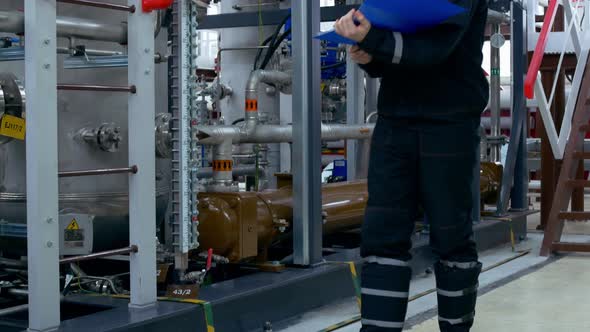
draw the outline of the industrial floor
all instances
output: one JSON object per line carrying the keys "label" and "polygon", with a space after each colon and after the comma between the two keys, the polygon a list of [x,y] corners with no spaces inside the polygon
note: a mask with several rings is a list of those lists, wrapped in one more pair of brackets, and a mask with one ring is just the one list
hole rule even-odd
{"label": "industrial floor", "polygon": [[[529,234],[527,239],[513,248],[509,245],[482,253],[480,257],[486,271],[480,277],[480,297],[478,303],[476,323],[471,332],[481,332],[500,331],[505,332],[590,331],[590,255],[570,254],[547,259],[538,255],[543,234],[534,230],[539,223],[539,213],[529,217]],[[360,325],[356,320],[360,314],[354,298],[349,300],[310,312],[288,322],[284,322],[275,326],[274,330],[288,332],[311,331],[331,331],[346,332],[359,331]],[[438,332],[436,313],[436,294],[432,291],[435,286],[434,277],[430,274],[425,273],[413,278],[410,297],[419,297],[410,302],[405,330],[417,332]],[[590,242],[590,223],[565,226],[568,233],[564,238],[572,242]],[[350,325],[338,324],[345,321],[351,321]],[[336,323],[342,327],[336,328]]]}

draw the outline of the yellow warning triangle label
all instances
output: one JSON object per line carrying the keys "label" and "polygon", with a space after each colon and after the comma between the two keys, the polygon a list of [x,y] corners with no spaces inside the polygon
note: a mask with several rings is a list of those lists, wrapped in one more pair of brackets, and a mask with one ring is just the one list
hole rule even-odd
{"label": "yellow warning triangle label", "polygon": [[68,230],[78,230],[81,228],[76,220],[77,219],[72,219],[72,220],[68,226],[67,227]]}

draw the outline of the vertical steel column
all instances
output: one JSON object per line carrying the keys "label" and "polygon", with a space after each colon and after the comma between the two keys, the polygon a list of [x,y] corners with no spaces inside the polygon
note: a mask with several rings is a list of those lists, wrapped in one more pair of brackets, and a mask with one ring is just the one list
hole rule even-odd
{"label": "vertical steel column", "polygon": [[527,59],[525,42],[526,34],[523,8],[518,4],[512,3],[512,20],[511,33],[512,53],[511,58],[513,71],[512,82],[512,124],[510,142],[508,149],[497,208],[496,215],[501,216],[506,214],[511,199],[512,197],[512,207],[522,210],[527,208],[526,199],[526,195],[528,191],[528,173],[526,143],[527,134],[526,129],[527,115],[526,100],[523,93]]}
{"label": "vertical steel column", "polygon": [[[365,97],[364,99],[365,90],[364,86],[365,82],[365,75],[358,65],[351,60],[349,55],[347,62],[347,69],[346,78],[347,82],[346,89],[347,115],[347,124],[351,125],[358,124],[363,124],[365,121]],[[348,140],[346,145],[347,167],[347,180],[352,181],[358,179],[362,161],[362,146],[364,142],[356,140]],[[357,4],[358,0],[346,0],[346,4],[351,5]]]}
{"label": "vertical steel column", "polygon": [[[347,124],[352,125],[363,124],[365,119],[364,77],[365,77],[364,73],[359,66],[348,58],[347,69],[347,82],[346,91],[347,113]],[[360,148],[363,143],[356,140],[348,140],[346,145],[347,153],[347,177],[348,181],[352,181],[358,179],[358,171],[360,167],[360,155],[362,151]]]}
{"label": "vertical steel column", "polygon": [[[365,107],[365,112],[366,116],[363,122],[366,122],[367,117],[378,111],[378,101],[379,83],[378,79],[371,78],[365,75],[366,83],[366,89],[365,98],[366,102]],[[357,179],[366,179],[368,175],[369,164],[371,144],[371,140],[367,139],[359,142],[358,149],[359,149],[358,154],[356,175]],[[377,116],[371,116],[371,121],[377,120]]]}
{"label": "vertical steel column", "polygon": [[25,29],[26,33],[25,76],[27,95],[26,167],[27,185],[27,224],[29,311],[29,331],[50,331],[56,329],[60,323],[59,255],[58,216],[58,116],[57,109],[56,0],[25,0]]}
{"label": "vertical steel column", "polygon": [[320,23],[320,1],[292,1],[293,27],[293,51],[294,67],[293,90],[293,153],[294,195],[293,237],[294,245],[294,263],[298,265],[310,265],[320,262],[322,258],[321,177],[321,133],[320,66],[320,57],[319,42],[312,37],[319,31]]}
{"label": "vertical steel column", "polygon": [[[491,121],[491,136],[493,140],[493,143],[491,151],[491,162],[500,162],[501,158],[501,147],[498,140],[501,134],[501,116],[500,112],[501,106],[501,88],[500,65],[500,48],[493,45],[491,45],[491,59],[490,88],[491,92],[490,99]],[[501,33],[500,25],[494,24],[491,31],[492,35],[499,34]]]}
{"label": "vertical steel column", "polygon": [[130,244],[138,246],[138,252],[130,255],[130,275],[131,297],[130,307],[139,308],[156,304],[156,252],[155,177],[155,133],[154,128],[155,106],[155,98],[154,53],[155,43],[153,33],[153,14],[142,12],[142,0],[129,0],[128,5],[134,5],[138,10],[134,13],[129,15],[128,24],[128,51],[129,55],[128,76],[129,83],[137,86],[137,93],[129,95],[128,115],[129,131],[129,165],[138,165],[139,169],[138,173],[129,176],[129,207],[130,229]]}
{"label": "vertical steel column", "polygon": [[511,208],[514,210],[528,210],[528,192],[529,180],[528,157],[527,145],[528,131],[528,109],[526,105],[526,99],[521,93],[514,94],[515,91],[523,91],[527,65],[527,51],[526,42],[527,34],[526,13],[521,3],[511,2],[512,24],[511,28],[512,58],[512,67],[514,78],[512,82],[512,91],[513,113],[516,112],[522,115],[522,126],[514,171],[514,181],[511,196]]}

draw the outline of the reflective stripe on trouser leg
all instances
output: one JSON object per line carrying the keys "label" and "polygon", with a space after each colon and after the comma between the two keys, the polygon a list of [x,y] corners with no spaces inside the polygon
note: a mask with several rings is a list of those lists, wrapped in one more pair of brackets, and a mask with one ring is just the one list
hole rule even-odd
{"label": "reflective stripe on trouser leg", "polygon": [[376,331],[402,331],[406,314],[409,294],[409,287],[411,275],[411,270],[409,266],[399,266],[406,262],[377,257],[373,257],[370,261],[378,261],[388,264],[371,263],[367,263],[363,266],[361,283],[362,303],[362,321],[363,327],[361,331],[365,332]]}
{"label": "reflective stripe on trouser leg", "polygon": [[439,324],[441,331],[446,332],[458,332],[469,331],[473,323],[475,315],[475,307],[477,298],[478,278],[482,268],[481,262],[458,262],[442,261],[435,264],[435,269],[437,285]]}

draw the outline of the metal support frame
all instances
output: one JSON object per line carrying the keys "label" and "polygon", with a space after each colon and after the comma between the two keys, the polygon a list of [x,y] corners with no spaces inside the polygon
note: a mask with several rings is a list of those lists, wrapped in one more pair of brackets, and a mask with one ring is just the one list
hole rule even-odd
{"label": "metal support frame", "polygon": [[[347,62],[347,73],[346,77],[347,81],[346,95],[347,107],[347,125],[353,125],[364,124],[365,120],[365,105],[364,72],[360,69],[358,65],[349,59]],[[360,178],[358,173],[361,161],[360,161],[362,149],[361,148],[364,143],[356,140],[348,140],[346,145],[347,153],[347,176],[348,182]]]}
{"label": "metal support frame", "polygon": [[294,63],[293,94],[299,98],[293,98],[293,109],[298,111],[293,113],[293,123],[294,139],[293,148],[294,202],[293,206],[294,214],[293,219],[294,263],[298,265],[310,265],[320,262],[322,258],[321,180],[321,133],[320,128],[321,122],[320,111],[321,106],[320,93],[320,56],[319,41],[310,38],[320,30],[320,6],[319,1],[292,1],[293,27],[293,55]]}
{"label": "metal support frame", "polygon": [[[574,109],[580,90],[581,81],[584,74],[584,66],[589,56],[589,51],[590,34],[586,33],[581,28],[576,11],[571,8],[569,2],[565,9],[565,13],[569,21],[561,39],[559,39],[561,50],[559,50],[560,57],[557,72],[561,70],[562,64],[565,54],[571,47],[576,55],[579,64],[576,68],[571,89],[560,130],[557,130],[551,114],[550,107],[554,96],[550,96],[548,100],[543,88],[543,84],[539,70],[543,57],[548,48],[548,43],[557,39],[556,32],[550,32],[556,20],[558,0],[550,0],[542,30],[531,63],[525,84],[525,90],[529,98],[533,97],[534,92],[553,153],[556,159],[562,159],[564,154],[566,145],[570,134]],[[534,16],[529,16],[529,20],[534,20]],[[529,21],[529,29],[531,24]]]}
{"label": "metal support frame", "polygon": [[27,37],[27,47],[25,69],[25,77],[27,93],[26,168],[27,184],[27,226],[29,309],[29,331],[50,331],[56,329],[60,323],[59,247],[58,222],[58,120],[57,105],[56,4],[56,0],[25,0],[25,29]]}
{"label": "metal support frame", "polygon": [[[491,55],[490,92],[491,90],[490,99],[491,121],[491,130],[489,139],[492,140],[490,158],[492,162],[501,162],[501,147],[502,143],[501,138],[501,127],[500,123],[501,119],[501,85],[500,68],[501,64],[500,53],[500,49],[501,45],[491,45]],[[492,24],[492,35],[497,35],[501,34],[500,24]]]}
{"label": "metal support frame", "polygon": [[197,230],[198,222],[197,197],[200,187],[198,177],[198,171],[201,164],[201,157],[202,147],[196,146],[196,142],[192,138],[194,129],[199,123],[200,116],[198,108],[193,108],[193,89],[195,62],[193,43],[195,31],[194,26],[196,20],[192,0],[175,0],[173,7],[173,23],[171,28],[172,44],[172,55],[170,59],[170,70],[171,82],[170,95],[172,115],[173,148],[172,169],[173,173],[172,204],[173,209],[172,238],[175,255],[175,268],[181,272],[188,268],[188,250],[198,247],[198,234]]}
{"label": "metal support frame", "polygon": [[[154,121],[155,115],[155,75],[154,54],[155,42],[153,36],[153,14],[141,11],[129,15],[128,24],[128,50],[129,56],[128,81],[137,87],[137,93],[129,95],[128,121],[129,125],[129,164],[139,166],[139,173],[129,176],[129,206],[130,244],[138,246],[138,252],[130,255],[130,307],[139,308],[154,305],[156,301],[156,215],[155,206],[156,202],[155,143]],[[129,0],[127,5],[141,8],[142,0]]]}
{"label": "metal support frame", "polygon": [[[527,134],[526,130],[527,126],[527,112],[525,96],[521,93],[513,93],[512,98],[512,117],[513,117],[510,140],[504,170],[496,214],[503,217],[507,211],[512,196],[512,209],[525,210],[528,208],[526,193],[528,192],[528,171],[526,161],[527,156],[526,143]],[[527,55],[526,42],[526,29],[525,12],[520,4],[512,2],[512,23],[511,32],[512,54],[511,58],[513,71],[512,86],[512,91],[516,92],[520,91],[524,91],[524,81],[526,73]]]}

